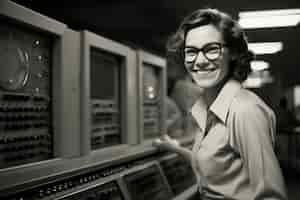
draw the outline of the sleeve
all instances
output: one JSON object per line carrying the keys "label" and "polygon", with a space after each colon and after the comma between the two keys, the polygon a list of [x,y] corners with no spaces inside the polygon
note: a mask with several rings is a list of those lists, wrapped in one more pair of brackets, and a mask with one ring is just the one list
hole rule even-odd
{"label": "sleeve", "polygon": [[282,175],[281,170],[273,149],[274,142],[275,122],[275,116],[273,111],[263,105],[255,104],[250,104],[238,110],[235,114],[233,120],[233,130],[235,139],[235,146],[242,159],[247,171],[248,171],[250,182],[254,197],[251,199],[258,200],[283,200],[287,199],[285,189],[285,187]]}

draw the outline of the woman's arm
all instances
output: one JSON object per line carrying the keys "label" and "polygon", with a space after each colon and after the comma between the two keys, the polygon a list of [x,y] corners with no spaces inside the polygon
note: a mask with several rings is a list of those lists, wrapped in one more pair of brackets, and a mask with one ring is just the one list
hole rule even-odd
{"label": "woman's arm", "polygon": [[234,118],[234,132],[237,150],[240,154],[248,171],[250,180],[251,187],[253,191],[253,199],[256,200],[287,200],[286,194],[285,187],[281,171],[273,149],[273,136],[275,133],[275,115],[269,108],[256,104],[250,104],[238,110]]}

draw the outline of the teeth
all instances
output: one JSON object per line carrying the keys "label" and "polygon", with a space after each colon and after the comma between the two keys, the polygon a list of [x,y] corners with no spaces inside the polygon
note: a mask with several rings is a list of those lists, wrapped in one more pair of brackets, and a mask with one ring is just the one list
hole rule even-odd
{"label": "teeth", "polygon": [[210,72],[216,70],[214,69],[204,69],[200,70],[191,70],[194,72],[201,73],[205,73]]}
{"label": "teeth", "polygon": [[202,74],[209,73],[211,71],[198,71],[197,74]]}

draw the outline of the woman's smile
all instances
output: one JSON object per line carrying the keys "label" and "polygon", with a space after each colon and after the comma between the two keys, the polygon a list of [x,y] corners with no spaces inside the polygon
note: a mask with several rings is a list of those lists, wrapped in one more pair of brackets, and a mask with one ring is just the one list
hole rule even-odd
{"label": "woman's smile", "polygon": [[207,74],[216,70],[218,68],[206,68],[202,69],[194,69],[190,70],[192,71],[193,74],[193,72],[199,74]]}

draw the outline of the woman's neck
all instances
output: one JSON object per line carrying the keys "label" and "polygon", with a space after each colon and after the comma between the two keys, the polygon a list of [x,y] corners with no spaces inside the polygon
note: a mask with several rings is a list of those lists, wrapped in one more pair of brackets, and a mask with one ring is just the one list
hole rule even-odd
{"label": "woman's neck", "polygon": [[226,82],[219,84],[211,88],[209,88],[205,89],[204,94],[204,96],[205,102],[208,107],[211,106],[211,105],[215,100],[223,87],[225,83]]}

